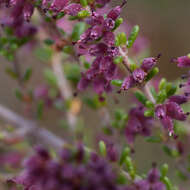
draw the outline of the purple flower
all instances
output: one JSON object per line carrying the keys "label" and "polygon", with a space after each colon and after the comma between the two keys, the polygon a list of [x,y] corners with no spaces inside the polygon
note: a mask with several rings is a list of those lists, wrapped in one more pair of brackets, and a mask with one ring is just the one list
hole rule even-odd
{"label": "purple flower", "polygon": [[160,119],[162,119],[166,117],[167,113],[166,114],[166,109],[165,105],[158,105],[155,110],[156,116]]}
{"label": "purple flower", "polygon": [[119,154],[118,156],[118,152],[116,148],[113,144],[108,144],[107,147],[107,157],[110,161],[114,162],[118,160]]}
{"label": "purple flower", "polygon": [[47,98],[48,97],[48,93],[49,89],[47,86],[43,85],[36,87],[36,89],[34,91],[34,96],[36,99]]}
{"label": "purple flower", "polygon": [[103,41],[109,46],[114,46],[115,42],[115,34],[114,36],[113,32],[106,32],[103,37]]}
{"label": "purple flower", "polygon": [[98,25],[102,25],[102,24],[104,21],[104,17],[96,12],[95,13],[93,10],[92,15],[91,17],[86,19],[87,24],[91,25],[92,26]]}
{"label": "purple flower", "polygon": [[[62,11],[67,4],[68,4],[69,0],[53,0],[51,4],[50,9],[56,12],[58,12]],[[45,6],[48,4],[49,0],[44,0],[43,3],[44,7]]]}
{"label": "purple flower", "polygon": [[[117,177],[117,172],[111,164],[104,158],[102,158],[93,152],[90,155],[90,157],[85,159],[85,162],[82,161],[84,150],[82,146],[78,146],[75,150],[66,149],[68,150],[64,153],[72,159],[54,159],[50,158],[48,159],[44,159],[44,154],[36,153],[29,157],[27,162],[25,162],[24,171],[17,177],[10,180],[9,179],[9,183],[17,184],[22,185],[24,189],[47,190],[58,190],[62,189],[64,190],[83,189],[87,190],[96,189],[94,190],[103,189],[107,189],[114,190],[119,189],[120,185],[118,185],[116,181]],[[108,147],[110,154],[111,158],[115,160],[115,154],[112,147],[110,150]]]}
{"label": "purple flower", "polygon": [[104,21],[103,26],[104,30],[106,31],[110,31],[114,28],[115,24],[115,21],[113,19],[109,18],[108,18]]}
{"label": "purple flower", "polygon": [[66,13],[67,14],[73,16],[77,16],[78,12],[80,12],[82,10],[82,6],[80,4],[76,3],[72,3],[68,5],[64,8],[64,10]]}
{"label": "purple flower", "polygon": [[110,11],[107,15],[107,18],[111,18],[111,19],[115,20],[120,16],[122,7],[126,4],[126,2],[128,1],[124,0],[122,4],[119,6],[117,6]]}
{"label": "purple flower", "polygon": [[156,64],[157,62],[158,57],[159,59],[159,55],[157,58],[145,58],[143,61],[142,65],[138,68],[134,70],[131,75],[125,78],[121,88],[121,90],[128,90],[130,88],[134,87],[136,85],[142,84],[145,80],[147,75],[150,71]]}
{"label": "purple flower", "polygon": [[135,81],[139,83],[142,83],[144,80],[147,74],[140,68],[136,69],[135,69],[132,74]]}
{"label": "purple flower", "polygon": [[95,0],[95,2],[103,7],[111,1],[109,0]]}
{"label": "purple flower", "polygon": [[174,102],[180,105],[181,104],[183,104],[187,102],[188,101],[188,97],[183,95],[174,95],[169,97],[169,101]]}
{"label": "purple flower", "polygon": [[108,47],[107,52],[108,56],[113,57],[115,57],[119,55],[119,51],[118,47],[112,46],[110,47]]}
{"label": "purple flower", "polygon": [[102,35],[103,33],[102,26],[100,25],[101,26],[97,25],[93,27],[92,28],[90,32],[90,38],[91,40],[95,40],[99,39]]}
{"label": "purple flower", "polygon": [[94,45],[93,44],[89,50],[90,55],[93,56],[104,56],[107,52],[108,46],[106,44],[102,43],[97,43],[99,44]]}
{"label": "purple flower", "polygon": [[181,121],[185,121],[187,117],[183,110],[182,109],[177,103],[173,102],[170,102],[166,103],[166,105],[167,115],[173,119],[179,120]]}
{"label": "purple flower", "polygon": [[165,190],[166,188],[164,184],[160,181],[160,174],[157,168],[153,168],[153,170],[152,168],[148,174],[147,179],[140,180],[136,180],[131,186],[127,187],[127,190]]}
{"label": "purple flower", "polygon": [[166,103],[161,105],[157,105],[156,110],[155,108],[155,113],[157,117],[161,122],[165,129],[166,128],[168,130],[170,135],[172,135],[174,134],[173,123],[173,119],[182,121],[186,120],[187,116],[186,115],[183,111],[181,107],[175,102],[169,101]]}
{"label": "purple flower", "polygon": [[182,57],[177,57],[179,58],[172,60],[178,63],[178,67],[190,67],[190,57],[188,56],[180,56]]}
{"label": "purple flower", "polygon": [[98,76],[99,77],[95,77],[93,81],[93,87],[94,91],[98,94],[102,94],[100,93],[104,92],[104,88],[107,84],[108,86],[106,79],[104,77]]}
{"label": "purple flower", "polygon": [[83,74],[81,79],[78,85],[79,90],[83,90],[91,83],[95,92],[99,94],[103,93],[103,91],[108,92],[110,92],[112,89],[110,83],[111,80],[115,78],[116,78],[117,68],[112,59],[110,56],[102,56],[104,57],[98,56],[93,62],[90,69],[89,69],[84,73]]}
{"label": "purple flower", "polygon": [[141,68],[142,69],[146,72],[150,71],[156,64],[157,63],[157,59],[153,57],[149,57],[151,58],[145,58],[142,63]]}
{"label": "purple flower", "polygon": [[23,14],[24,18],[26,21],[30,21],[30,19],[34,11],[34,5],[33,4],[29,2],[25,2],[25,4],[23,10]]}
{"label": "purple flower", "polygon": [[151,129],[153,121],[153,118],[151,117],[145,117],[144,114],[144,108],[140,106],[141,107],[132,108],[129,113],[129,119],[127,123],[125,134],[126,134],[127,141],[131,144],[133,143],[136,136],[137,135],[149,136],[151,133]]}
{"label": "purple flower", "polygon": [[107,17],[110,18],[115,21],[120,15],[121,13],[121,6],[118,6],[114,8],[108,13]]}
{"label": "purple flower", "polygon": [[127,76],[124,80],[122,85],[121,90],[128,90],[130,88],[134,87],[136,83],[133,77],[134,76]]}
{"label": "purple flower", "polygon": [[23,11],[24,5],[25,5],[24,0],[18,0],[16,1],[15,2],[15,3],[13,7],[11,12],[11,16],[15,19],[16,19],[21,16]]}
{"label": "purple flower", "polygon": [[79,80],[78,86],[77,86],[80,91],[81,89],[81,91],[86,89],[88,86],[90,82],[90,80],[86,78],[84,74],[83,74],[80,81]]}

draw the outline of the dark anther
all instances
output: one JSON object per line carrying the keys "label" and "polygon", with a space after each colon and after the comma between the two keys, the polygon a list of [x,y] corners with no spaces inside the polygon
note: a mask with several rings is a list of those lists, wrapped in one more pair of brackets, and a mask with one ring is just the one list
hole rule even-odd
{"label": "dark anther", "polygon": [[74,97],[78,96],[78,94],[79,93],[75,92],[73,94]]}
{"label": "dark anther", "polygon": [[119,94],[121,94],[121,89],[116,92]]}

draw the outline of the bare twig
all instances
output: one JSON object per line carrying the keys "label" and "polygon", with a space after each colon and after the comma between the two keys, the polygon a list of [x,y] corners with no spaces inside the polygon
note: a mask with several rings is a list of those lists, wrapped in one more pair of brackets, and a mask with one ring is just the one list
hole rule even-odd
{"label": "bare twig", "polygon": [[144,86],[143,89],[143,90],[147,96],[150,101],[152,101],[155,105],[156,102],[150,90],[150,86],[148,85],[150,85],[148,81]]}
{"label": "bare twig", "polygon": [[12,124],[19,129],[20,133],[21,131],[20,135],[23,135],[24,138],[30,139],[35,143],[39,143],[50,146],[54,147],[57,150],[61,148],[65,143],[65,141],[58,137],[53,134],[44,128],[38,128],[37,124],[33,121],[25,119],[21,116],[15,113],[4,106],[2,105],[0,105],[0,118]]}
{"label": "bare twig", "polygon": [[[59,50],[59,48],[55,46],[53,49],[54,50],[53,53],[51,61],[51,66],[54,73],[57,79],[59,89],[62,97],[65,101],[70,100],[71,100],[73,95],[71,87],[64,74],[62,66],[63,61],[62,58],[62,54]],[[46,36],[47,35],[57,39],[58,40],[68,41],[65,39],[63,39],[61,34],[54,20],[52,19],[51,21],[46,23],[47,25],[47,26],[44,30],[44,36]],[[67,120],[69,125],[72,130],[74,130],[76,126],[77,118],[76,114],[75,114],[70,110],[68,110],[66,114]],[[42,17],[45,17],[43,10],[42,11],[39,7],[38,10],[39,12]],[[39,38],[44,38],[41,36],[39,36]]]}
{"label": "bare twig", "polygon": [[119,47],[119,52],[123,58],[123,64],[129,73],[130,72],[130,68],[129,70],[130,66],[128,55],[127,49],[123,49],[123,47]]}
{"label": "bare twig", "polygon": [[[72,97],[72,91],[70,86],[63,72],[62,65],[61,66],[62,61],[62,57],[60,52],[54,52],[53,56],[52,57],[52,68],[57,79],[58,84],[60,91],[60,92],[62,96],[65,100],[70,100]],[[71,128],[72,130],[73,128],[73,131],[76,126],[77,119],[76,115],[69,110],[68,110],[66,114],[67,114],[67,119],[69,124]]]}

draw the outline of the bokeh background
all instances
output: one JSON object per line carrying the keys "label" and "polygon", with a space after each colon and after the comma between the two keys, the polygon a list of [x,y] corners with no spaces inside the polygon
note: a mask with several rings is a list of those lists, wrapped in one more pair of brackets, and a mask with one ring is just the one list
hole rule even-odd
{"label": "bokeh background", "polygon": [[[183,55],[190,53],[190,0],[128,0],[127,5],[122,14],[124,19],[132,24],[136,24],[140,25],[141,33],[149,39],[151,48],[151,55],[155,56],[161,53],[162,55],[158,66],[159,66],[161,75],[171,80],[173,80],[186,70],[179,70],[176,66],[170,62],[171,58]],[[136,144],[136,150],[134,157],[141,172],[146,171],[147,167],[149,169],[153,160],[159,163],[169,162],[171,167],[170,174],[175,180],[175,176],[172,169],[175,164],[171,159],[165,156],[159,145],[155,144],[151,145],[145,142],[139,137]],[[17,83],[9,78],[4,71],[7,63],[4,59],[0,57],[0,103],[7,106],[17,112],[22,114],[22,106],[15,97],[13,90],[17,85]],[[42,78],[41,71],[45,65],[37,60],[34,56],[31,56],[31,52],[27,52],[19,54],[20,63],[24,69],[29,65],[33,65],[34,71],[33,79],[31,85],[38,83],[42,83]],[[90,133],[87,126],[91,128],[98,128],[97,121],[102,117],[94,115],[96,114],[87,108],[83,108],[83,113],[85,120],[85,132],[90,135],[93,135],[93,132]],[[59,135],[64,136],[64,129],[59,127],[55,118],[57,117],[56,113],[47,112],[43,122],[43,124]],[[125,97],[120,97],[121,99],[120,103],[122,107],[128,109],[129,100]],[[117,0],[112,0],[113,6],[121,2]]]}

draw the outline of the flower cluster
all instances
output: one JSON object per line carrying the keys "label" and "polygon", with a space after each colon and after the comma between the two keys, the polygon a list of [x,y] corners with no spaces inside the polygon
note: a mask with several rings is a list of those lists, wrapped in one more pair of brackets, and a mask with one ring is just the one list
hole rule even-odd
{"label": "flower cluster", "polygon": [[181,68],[186,67],[190,67],[190,55],[186,55],[188,56],[182,56],[172,60],[174,62],[176,62],[178,67],[183,67]]}
{"label": "flower cluster", "polygon": [[[1,1],[0,4],[0,8],[3,13],[4,13],[2,17],[1,19],[0,17],[0,22],[1,26],[5,27],[9,27],[13,29],[14,33],[16,36],[21,38],[31,36],[35,34],[37,30],[36,28],[26,21],[29,21],[34,11],[34,6],[32,2],[31,1],[19,0],[7,1],[9,0],[5,1]],[[4,7],[6,6],[7,8]]]}
{"label": "flower cluster", "polygon": [[117,185],[117,173],[109,163],[104,159],[99,156],[95,153],[90,153],[90,157],[86,159],[86,156],[82,146],[80,145],[74,152],[67,148],[64,148],[61,152],[58,160],[53,159],[47,151],[43,148],[39,146],[35,148],[36,153],[26,160],[24,166],[24,171],[20,176],[8,181],[14,183],[22,185],[26,190],[28,189],[41,190],[45,189],[50,190],[56,190],[65,189],[69,190],[78,189],[95,190],[104,189],[117,190],[122,189],[123,186]]}
{"label": "flower cluster", "polygon": [[[186,115],[180,106],[179,103],[184,103],[183,99],[181,102],[181,96],[178,96],[175,100],[176,96],[175,97],[171,97],[169,101],[163,104],[159,105],[156,106],[155,113],[157,117],[161,122],[164,127],[169,131],[169,135],[171,136],[174,135],[173,119],[181,121],[185,121],[187,117],[187,113]],[[184,98],[185,100],[185,97]]]}
{"label": "flower cluster", "polygon": [[151,133],[151,129],[153,125],[153,118],[151,117],[145,117],[144,114],[144,108],[141,106],[133,108],[132,108],[129,113],[129,119],[127,123],[126,130],[125,132],[128,143],[133,143],[134,141],[135,136],[138,134],[145,136],[149,136]]}
{"label": "flower cluster", "polygon": [[137,85],[139,85],[143,83],[146,79],[150,72],[155,66],[159,57],[160,57],[160,55],[156,58],[152,57],[149,58],[145,58],[142,63],[140,67],[134,70],[131,75],[127,76],[124,80],[122,85],[121,90],[127,90]]}
{"label": "flower cluster", "polygon": [[[92,64],[90,68],[86,72],[82,73],[82,77],[78,85],[79,90],[83,90],[88,87],[89,84],[92,83],[94,90],[99,94],[105,91],[108,92],[111,90],[111,83],[110,85],[111,80],[115,79],[117,75],[117,68],[114,62],[114,58],[119,55],[119,49],[115,45],[115,36],[113,32],[116,25],[117,20],[120,15],[122,6],[123,7],[125,3],[125,1],[121,6],[117,6],[110,11],[108,13],[105,17],[98,13],[92,10],[92,16],[85,21],[91,26],[81,35],[81,36],[77,44],[79,48],[79,54],[84,54],[84,52],[91,55],[96,57]],[[86,51],[83,50],[86,49]]]}
{"label": "flower cluster", "polygon": [[164,190],[166,189],[164,184],[163,183],[162,181],[161,183],[160,176],[161,178],[159,170],[155,167],[150,170],[146,179],[138,180],[133,183],[135,184],[133,184],[128,188],[126,189],[129,190]]}

